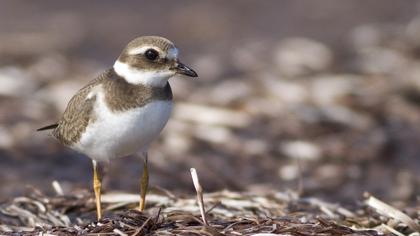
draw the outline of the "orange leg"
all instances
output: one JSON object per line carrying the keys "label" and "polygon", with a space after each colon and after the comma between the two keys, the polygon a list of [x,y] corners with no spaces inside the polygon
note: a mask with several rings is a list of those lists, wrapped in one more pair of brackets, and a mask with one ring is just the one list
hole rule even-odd
{"label": "orange leg", "polygon": [[149,180],[148,165],[148,154],[146,153],[144,157],[143,168],[143,172],[142,177],[140,182],[141,184],[140,195],[139,210],[142,211],[145,209],[146,194],[147,194]]}
{"label": "orange leg", "polygon": [[97,162],[94,160],[92,161],[93,165],[94,174],[93,179],[93,185],[95,196],[96,203],[97,217],[98,220],[102,218],[101,199],[101,177],[98,168]]}

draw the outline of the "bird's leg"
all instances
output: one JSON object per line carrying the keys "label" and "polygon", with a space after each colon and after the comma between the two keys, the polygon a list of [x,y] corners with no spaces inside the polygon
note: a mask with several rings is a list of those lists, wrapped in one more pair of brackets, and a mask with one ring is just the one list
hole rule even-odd
{"label": "bird's leg", "polygon": [[141,180],[140,199],[139,206],[139,210],[142,211],[145,209],[145,205],[146,197],[148,186],[149,179],[148,166],[148,155],[146,152],[143,159],[143,172]]}
{"label": "bird's leg", "polygon": [[101,199],[101,175],[100,171],[98,167],[98,163],[94,160],[92,161],[93,165],[94,174],[93,179],[93,185],[95,196],[96,203],[97,217],[98,220],[102,218]]}

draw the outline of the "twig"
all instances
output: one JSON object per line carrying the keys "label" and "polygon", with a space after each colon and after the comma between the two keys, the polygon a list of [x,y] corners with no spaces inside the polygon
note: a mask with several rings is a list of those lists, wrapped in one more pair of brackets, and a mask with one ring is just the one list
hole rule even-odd
{"label": "twig", "polygon": [[414,220],[404,213],[397,209],[385,203],[374,197],[369,195],[368,199],[365,202],[367,205],[375,209],[379,213],[386,216],[397,220],[405,224],[413,230],[417,232],[420,231],[420,225],[417,224]]}
{"label": "twig", "polygon": [[120,230],[116,228],[112,230],[114,231],[113,232],[121,236],[129,236]]}
{"label": "twig", "polygon": [[403,236],[405,235],[399,232],[393,228],[385,224],[381,224],[379,228],[383,228],[384,230],[392,233],[398,236]]}
{"label": "twig", "polygon": [[217,202],[206,211],[206,215],[207,214],[213,210],[215,208],[221,205],[221,202],[219,201]]}
{"label": "twig", "polygon": [[304,184],[303,169],[301,157],[297,157],[296,159],[296,163],[298,168],[298,186],[297,190],[298,196],[302,196],[304,192]]}
{"label": "twig", "polygon": [[57,195],[62,196],[64,195],[64,192],[60,184],[57,180],[55,180],[52,182],[52,186]]}
{"label": "twig", "polygon": [[147,224],[148,224],[151,219],[151,217],[149,217],[142,225],[139,229],[137,229],[135,233],[134,232],[133,236],[136,236],[140,234],[143,230]]}
{"label": "twig", "polygon": [[195,168],[191,168],[190,170],[193,182],[197,195],[197,199],[204,225],[208,226],[209,225],[206,217],[206,213],[204,207],[203,194],[203,190],[199,182],[198,176]]}

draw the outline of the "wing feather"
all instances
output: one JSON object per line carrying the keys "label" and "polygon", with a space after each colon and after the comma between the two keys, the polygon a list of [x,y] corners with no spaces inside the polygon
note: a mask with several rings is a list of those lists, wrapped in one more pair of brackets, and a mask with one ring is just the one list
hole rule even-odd
{"label": "wing feather", "polygon": [[98,86],[105,80],[110,77],[110,69],[93,80],[88,84],[77,92],[72,98],[69,102],[66,109],[58,123],[57,127],[53,130],[53,134],[59,141],[65,145],[71,146],[73,143],[78,142],[83,132],[86,128],[89,123],[95,120],[94,105],[96,100],[96,96],[92,96],[88,98],[88,94],[97,86]]}

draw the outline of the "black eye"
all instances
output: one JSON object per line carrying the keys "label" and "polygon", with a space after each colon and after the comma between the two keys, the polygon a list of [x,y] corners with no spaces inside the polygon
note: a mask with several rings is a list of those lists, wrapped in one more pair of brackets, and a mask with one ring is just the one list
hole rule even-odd
{"label": "black eye", "polygon": [[156,50],[152,49],[148,49],[144,54],[145,56],[148,60],[153,61],[157,59],[159,55],[159,54]]}

